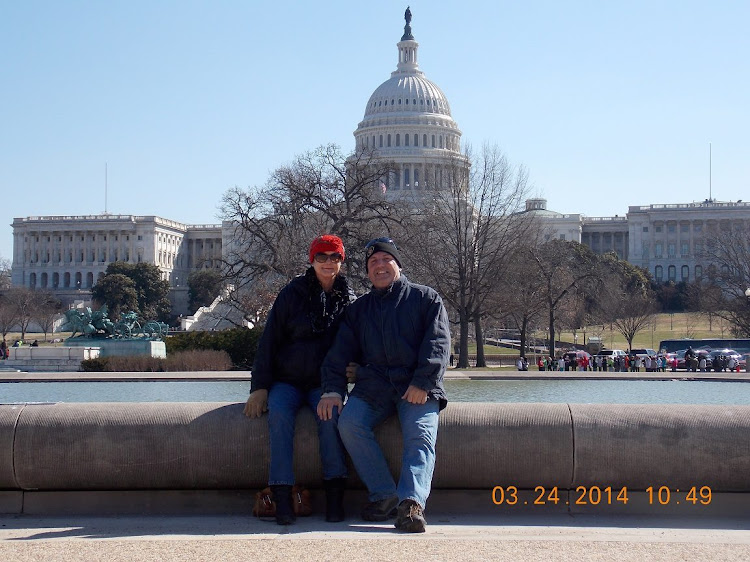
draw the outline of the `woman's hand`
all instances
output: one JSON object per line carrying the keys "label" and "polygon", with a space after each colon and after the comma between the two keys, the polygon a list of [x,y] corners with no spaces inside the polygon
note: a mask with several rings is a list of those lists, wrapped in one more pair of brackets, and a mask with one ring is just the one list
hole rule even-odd
{"label": "woman's hand", "polygon": [[262,414],[268,410],[268,389],[258,389],[250,394],[243,411],[244,415],[250,418],[258,418],[262,416]]}
{"label": "woman's hand", "polygon": [[319,402],[317,408],[317,415],[322,421],[333,420],[334,408],[338,408],[339,414],[343,407],[343,402],[341,396],[335,393],[333,395],[324,397]]}

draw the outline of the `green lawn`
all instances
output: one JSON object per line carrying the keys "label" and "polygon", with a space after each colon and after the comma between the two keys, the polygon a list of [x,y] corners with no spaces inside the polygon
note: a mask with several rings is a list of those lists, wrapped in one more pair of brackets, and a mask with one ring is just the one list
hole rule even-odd
{"label": "green lawn", "polygon": [[[695,339],[710,338],[733,337],[726,322],[716,317],[710,318],[706,315],[698,313],[682,313],[668,314],[664,313],[656,315],[653,324],[637,334],[633,343],[633,348],[647,348],[658,349],[659,342],[666,339],[691,338]],[[589,337],[601,334],[605,348],[628,350],[626,339],[613,327],[610,331],[610,326],[606,325],[603,330],[601,326],[591,327],[577,332],[579,344],[584,344],[584,335],[587,343]],[[517,351],[485,345],[485,354],[517,355]],[[568,342],[572,345],[575,340],[573,332],[562,332],[562,341]],[[476,344],[470,342],[469,349],[470,354],[476,353]],[[546,332],[538,332],[535,336],[546,341]],[[459,335],[454,333],[454,338]]]}

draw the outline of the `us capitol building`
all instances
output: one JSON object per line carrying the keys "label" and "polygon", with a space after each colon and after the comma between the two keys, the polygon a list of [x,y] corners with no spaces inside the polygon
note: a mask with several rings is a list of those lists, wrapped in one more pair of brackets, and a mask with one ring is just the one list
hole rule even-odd
{"label": "us capitol building", "polygon": [[[14,286],[49,289],[66,303],[86,297],[109,263],[120,260],[132,263],[147,262],[159,267],[164,278],[170,282],[175,314],[187,312],[187,276],[195,269],[221,267],[222,249],[232,244],[231,224],[189,225],[161,217],[103,214],[74,216],[35,216],[13,219],[12,282]],[[411,12],[407,8],[403,35],[397,44],[398,56],[396,71],[373,92],[367,103],[364,116],[354,133],[357,148],[375,148],[376,154],[396,164],[395,172],[384,180],[388,199],[407,193],[418,196],[441,187],[447,179],[449,167],[470,166],[460,149],[461,132],[452,117],[448,100],[439,87],[425,77],[417,62],[418,45],[411,32]],[[729,227],[750,222],[750,203],[709,200],[694,203],[630,206],[625,216],[589,217],[579,214],[563,214],[548,210],[544,198],[527,199],[525,212],[535,215],[544,225],[548,236],[583,243],[597,253],[615,252],[622,258],[649,271],[657,281],[692,281],[702,276],[705,265],[695,257],[702,251],[703,235],[714,227]]]}

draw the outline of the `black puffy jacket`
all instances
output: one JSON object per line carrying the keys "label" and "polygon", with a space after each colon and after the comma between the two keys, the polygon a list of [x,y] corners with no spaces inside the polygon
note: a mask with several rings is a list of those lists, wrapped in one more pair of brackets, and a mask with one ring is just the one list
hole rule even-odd
{"label": "black puffy jacket", "polygon": [[345,308],[355,297],[344,276],[337,277],[332,291],[327,296],[323,291],[311,266],[306,274],[296,277],[280,291],[268,316],[264,330],[260,339],[252,371],[251,392],[260,389],[270,389],[274,382],[286,382],[307,391],[320,385],[320,366],[335,337]]}
{"label": "black puffy jacket", "polygon": [[412,283],[403,275],[386,291],[373,290],[361,297],[347,308],[334,344],[326,357],[322,369],[322,392],[337,392],[343,397],[346,392],[345,366],[351,361],[358,363],[355,385],[352,394],[373,404],[391,400],[393,389],[401,396],[411,384],[426,391],[430,397],[439,400],[441,409],[447,404],[443,380],[450,353],[450,334],[447,313],[440,297],[432,288]]}

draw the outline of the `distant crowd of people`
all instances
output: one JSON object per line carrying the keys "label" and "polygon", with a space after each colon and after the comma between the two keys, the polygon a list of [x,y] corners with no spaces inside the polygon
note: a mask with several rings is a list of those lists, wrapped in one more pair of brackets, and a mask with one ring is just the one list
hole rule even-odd
{"label": "distant crowd of people", "polygon": [[[713,370],[714,372],[739,371],[740,366],[735,356],[731,355],[717,354],[712,357],[703,350],[695,351],[690,346],[685,353],[685,367],[688,371],[695,372],[709,372]],[[675,356],[674,361],[676,370],[677,359]]]}
{"label": "distant crowd of people", "polygon": [[564,354],[555,358],[548,356],[539,358],[537,362],[538,371],[604,371],[627,372],[640,372],[643,368],[647,372],[653,372],[666,371],[667,367],[666,357],[662,355],[641,357],[637,355],[605,356],[597,356]]}
{"label": "distant crowd of people", "polygon": [[[705,350],[695,351],[689,348],[685,353],[684,366],[680,364],[680,360],[676,355],[668,357],[667,354],[660,353],[655,355],[628,354],[624,355],[592,355],[570,352],[561,354],[556,357],[548,356],[541,356],[536,360],[538,371],[600,371],[623,372],[665,372],[669,369],[674,372],[680,367],[693,372],[730,372],[739,371],[740,363],[735,356],[718,354],[711,357]],[[519,371],[528,371],[528,360],[524,357],[519,357],[516,361],[516,366]]]}

